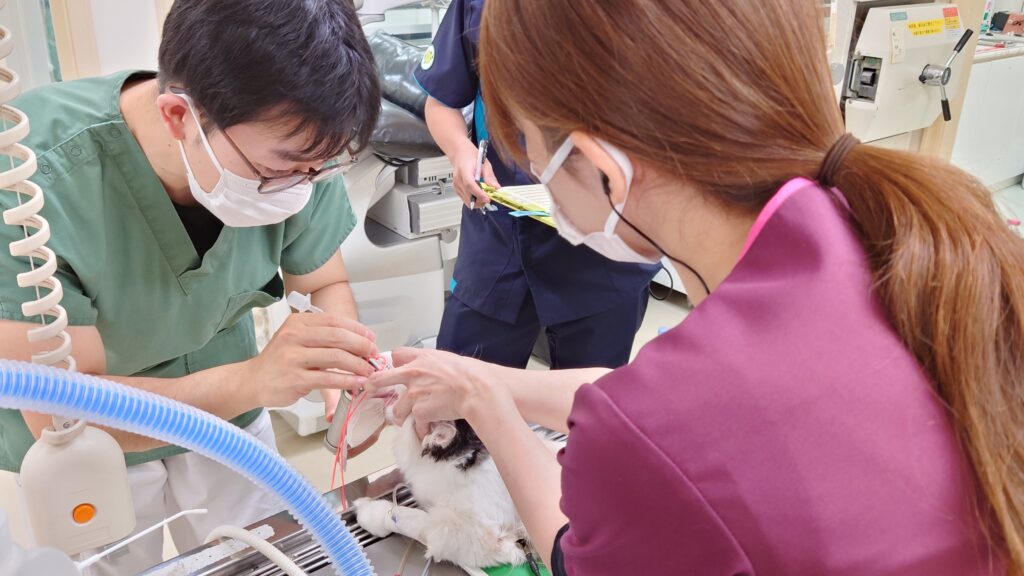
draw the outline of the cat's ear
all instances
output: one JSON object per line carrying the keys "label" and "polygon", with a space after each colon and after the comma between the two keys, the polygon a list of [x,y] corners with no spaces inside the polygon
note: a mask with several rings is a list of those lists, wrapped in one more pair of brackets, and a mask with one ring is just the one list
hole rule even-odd
{"label": "cat's ear", "polygon": [[457,428],[453,422],[446,421],[444,422],[435,422],[430,424],[430,432],[423,438],[422,445],[423,449],[436,448],[447,448],[455,438],[457,434]]}

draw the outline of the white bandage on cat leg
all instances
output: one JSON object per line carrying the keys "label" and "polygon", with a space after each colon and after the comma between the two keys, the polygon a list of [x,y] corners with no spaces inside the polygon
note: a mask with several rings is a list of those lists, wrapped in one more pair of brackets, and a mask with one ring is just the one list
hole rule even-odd
{"label": "white bandage on cat leg", "polygon": [[394,509],[393,513],[396,519],[392,524],[392,529],[396,533],[418,541],[424,544],[424,530],[429,520],[429,513],[423,510],[402,506],[400,506]]}
{"label": "white bandage on cat leg", "polygon": [[395,533],[420,541],[425,524],[428,518],[428,513],[422,510],[401,506],[396,506],[388,500],[378,499],[361,498],[354,503],[357,521],[362,527],[375,536],[383,538]]}
{"label": "white bandage on cat leg", "polygon": [[385,538],[395,532],[395,524],[392,520],[392,505],[389,501],[361,498],[354,503],[357,521],[363,528],[376,537]]}

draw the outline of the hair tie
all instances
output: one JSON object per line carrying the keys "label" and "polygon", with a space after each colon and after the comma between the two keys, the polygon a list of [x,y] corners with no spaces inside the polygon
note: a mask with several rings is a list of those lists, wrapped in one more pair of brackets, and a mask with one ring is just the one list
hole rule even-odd
{"label": "hair tie", "polygon": [[828,188],[834,187],[834,178],[852,149],[861,142],[856,137],[849,133],[845,133],[833,144],[826,154],[822,163],[817,179],[821,186]]}

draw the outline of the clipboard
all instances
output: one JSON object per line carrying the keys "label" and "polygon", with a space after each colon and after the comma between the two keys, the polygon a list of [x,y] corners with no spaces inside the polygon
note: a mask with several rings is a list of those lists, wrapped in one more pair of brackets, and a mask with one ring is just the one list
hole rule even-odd
{"label": "clipboard", "polygon": [[491,200],[517,211],[528,213],[529,217],[545,224],[553,228],[557,227],[553,219],[550,215],[551,205],[551,198],[545,186],[541,185],[510,186],[496,189],[482,182],[479,187],[487,193]]}

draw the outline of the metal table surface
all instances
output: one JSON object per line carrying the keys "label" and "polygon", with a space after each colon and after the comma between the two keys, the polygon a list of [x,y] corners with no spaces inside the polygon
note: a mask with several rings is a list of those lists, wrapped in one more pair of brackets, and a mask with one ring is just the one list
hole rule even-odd
{"label": "metal table surface", "polygon": [[[142,576],[231,576],[243,574],[257,576],[275,576],[285,574],[259,553],[248,547],[236,546],[237,551],[225,550],[225,544],[215,542],[181,554],[144,572]],[[362,529],[355,521],[355,512],[341,505],[340,488],[324,495],[328,502],[340,515],[355,538],[363,547],[378,575],[389,576],[396,574],[401,560],[411,543],[415,548],[410,553],[403,575],[416,576],[423,574],[426,564],[423,546],[397,534],[381,540]],[[334,572],[324,552],[311,536],[288,512],[284,511],[247,527],[261,535],[291,558],[310,576],[331,576]],[[373,498],[391,494],[397,489],[398,504],[415,506],[411,493],[401,485],[401,475],[396,471],[371,482],[366,477],[345,486],[347,499],[352,502],[364,496]],[[453,565],[445,563],[432,563],[429,576],[466,576],[466,572]]]}

